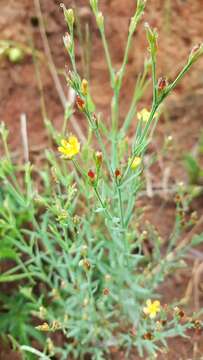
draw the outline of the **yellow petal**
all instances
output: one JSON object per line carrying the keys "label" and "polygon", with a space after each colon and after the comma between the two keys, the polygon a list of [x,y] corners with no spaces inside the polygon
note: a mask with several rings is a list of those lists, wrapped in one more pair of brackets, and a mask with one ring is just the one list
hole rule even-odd
{"label": "yellow petal", "polygon": [[61,145],[64,147],[68,146],[67,145],[67,141],[64,139],[61,140]]}
{"label": "yellow petal", "polygon": [[153,306],[154,305],[158,308],[160,308],[160,301],[157,300],[153,302]]}
{"label": "yellow petal", "polygon": [[71,135],[68,140],[69,144],[74,145],[75,146],[78,142],[77,138],[75,136]]}
{"label": "yellow petal", "polygon": [[153,319],[156,317],[156,312],[151,312],[149,315],[150,318]]}
{"label": "yellow petal", "polygon": [[58,151],[64,154],[65,154],[65,150],[66,152],[65,148],[60,146],[59,148],[58,146]]}
{"label": "yellow petal", "polygon": [[147,299],[146,304],[148,307],[151,306],[152,303],[150,299]]}

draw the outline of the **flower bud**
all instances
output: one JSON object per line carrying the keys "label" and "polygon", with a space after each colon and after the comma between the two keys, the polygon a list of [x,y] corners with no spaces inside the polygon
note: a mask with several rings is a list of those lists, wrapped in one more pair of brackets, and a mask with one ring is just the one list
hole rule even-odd
{"label": "flower bud", "polygon": [[74,24],[74,20],[75,21],[73,9],[68,9],[68,11],[63,3],[62,3],[59,5],[63,8],[64,14],[65,19],[68,25],[69,29],[72,29]]}
{"label": "flower bud", "polygon": [[158,84],[158,91],[162,92],[164,90],[168,87],[168,82],[167,78],[163,77],[161,77],[160,79],[159,77]]}
{"label": "flower bud", "polygon": [[102,12],[99,12],[96,17],[97,24],[100,30],[103,30],[104,26],[104,18]]}
{"label": "flower bud", "polygon": [[129,33],[132,34],[135,32],[137,24],[142,16],[143,15],[146,3],[146,0],[137,0],[137,7],[135,15],[131,18],[130,26],[129,29]]}
{"label": "flower bud", "polygon": [[85,107],[85,103],[83,99],[81,99],[78,95],[76,98],[76,102],[77,106],[80,111],[83,111]]}
{"label": "flower bud", "polygon": [[121,176],[121,171],[118,169],[116,169],[114,173],[114,174],[116,178],[120,178]]}
{"label": "flower bud", "polygon": [[68,32],[67,31],[63,37],[63,39],[64,45],[68,52],[70,51],[72,44],[71,38]]}
{"label": "flower bud", "polygon": [[149,48],[152,58],[155,58],[157,50],[157,43],[158,35],[156,30],[151,28],[150,27],[148,23],[145,23],[145,27],[147,36],[147,39],[149,44]]}
{"label": "flower bud", "polygon": [[89,178],[94,179],[95,177],[95,173],[91,170],[89,170],[88,173]]}
{"label": "flower bud", "polygon": [[91,182],[94,182],[96,177],[94,171],[91,170],[91,168],[88,172],[88,176]]}
{"label": "flower bud", "polygon": [[22,49],[15,47],[17,48],[12,48],[8,50],[8,58],[10,62],[15,64],[19,63],[23,60],[24,56],[24,54],[22,50]]}
{"label": "flower bud", "polygon": [[85,79],[83,79],[81,85],[81,91],[83,95],[83,96],[87,96],[88,92],[88,81]]}
{"label": "flower bud", "polygon": [[131,164],[131,168],[132,170],[136,170],[140,165],[142,161],[143,160],[139,157],[134,157],[134,158]]}
{"label": "flower bud", "polygon": [[190,54],[189,58],[189,62],[192,64],[198,60],[201,55],[202,57],[203,53],[203,43],[202,43],[200,44],[199,44],[193,47],[193,48]]}
{"label": "flower bud", "polygon": [[103,157],[102,152],[98,151],[94,154],[94,156],[95,162],[97,167],[100,167],[102,163],[103,159]]}

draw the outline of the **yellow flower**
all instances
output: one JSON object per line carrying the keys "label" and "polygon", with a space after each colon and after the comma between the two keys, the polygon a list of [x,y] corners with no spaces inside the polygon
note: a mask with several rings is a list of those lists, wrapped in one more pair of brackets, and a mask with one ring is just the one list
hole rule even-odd
{"label": "yellow flower", "polygon": [[142,161],[140,157],[135,157],[133,160],[132,164],[131,165],[131,169],[133,170],[137,169],[137,168],[141,163]]}
{"label": "yellow flower", "polygon": [[138,120],[142,120],[144,122],[148,122],[150,116],[150,112],[145,108],[143,109],[139,112],[138,111],[137,116]]}
{"label": "yellow flower", "polygon": [[80,149],[80,143],[79,143],[77,138],[76,137],[71,135],[68,139],[69,140],[62,139],[61,142],[61,146],[58,147],[58,151],[64,156],[68,159],[70,159],[75,155],[79,153]]}
{"label": "yellow flower", "polygon": [[149,298],[146,302],[146,307],[143,308],[143,313],[144,311],[145,315],[147,315],[152,319],[154,319],[156,317],[157,313],[159,313],[161,310],[161,306],[159,301],[157,300],[156,299],[153,303]]}

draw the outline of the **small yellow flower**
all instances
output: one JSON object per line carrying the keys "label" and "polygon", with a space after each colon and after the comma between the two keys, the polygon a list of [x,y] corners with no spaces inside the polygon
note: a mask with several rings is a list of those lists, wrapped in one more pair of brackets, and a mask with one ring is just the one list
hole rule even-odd
{"label": "small yellow flower", "polygon": [[142,160],[140,157],[134,157],[133,162],[132,160],[131,168],[132,170],[136,170],[139,165],[141,164]]}
{"label": "small yellow flower", "polygon": [[149,298],[146,302],[146,304],[147,306],[143,308],[143,313],[144,311],[145,315],[147,315],[152,319],[154,319],[156,317],[157,313],[159,313],[161,310],[161,306],[159,301],[157,300],[156,299],[153,303]]}
{"label": "small yellow flower", "polygon": [[145,108],[141,110],[141,111],[137,113],[137,117],[139,121],[141,120],[146,123],[147,122],[148,122],[150,116],[150,112]]}
{"label": "small yellow flower", "polygon": [[61,146],[58,147],[58,150],[65,158],[70,159],[75,155],[79,153],[80,149],[80,144],[78,140],[75,136],[71,135],[68,139],[69,140],[62,139],[61,142]]}

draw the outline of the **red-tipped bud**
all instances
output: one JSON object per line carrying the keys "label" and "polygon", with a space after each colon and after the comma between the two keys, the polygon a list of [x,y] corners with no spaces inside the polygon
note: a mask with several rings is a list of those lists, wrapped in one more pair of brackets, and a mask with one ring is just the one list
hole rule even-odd
{"label": "red-tipped bud", "polygon": [[161,77],[160,79],[159,77],[158,84],[158,90],[160,91],[162,91],[168,86],[168,82],[167,78],[163,77]]}
{"label": "red-tipped bud", "polygon": [[83,111],[85,107],[85,103],[83,99],[81,99],[78,95],[76,98],[76,102],[77,106],[80,111]]}
{"label": "red-tipped bud", "polygon": [[115,172],[115,176],[116,178],[120,178],[121,176],[121,171],[118,169],[116,169]]}
{"label": "red-tipped bud", "polygon": [[93,182],[95,179],[95,175],[94,171],[90,170],[88,172],[88,176],[91,181]]}

